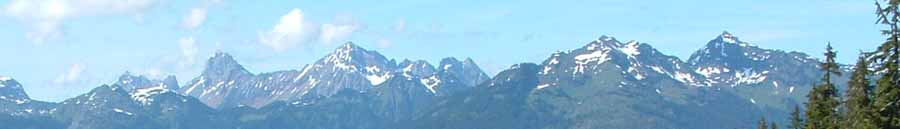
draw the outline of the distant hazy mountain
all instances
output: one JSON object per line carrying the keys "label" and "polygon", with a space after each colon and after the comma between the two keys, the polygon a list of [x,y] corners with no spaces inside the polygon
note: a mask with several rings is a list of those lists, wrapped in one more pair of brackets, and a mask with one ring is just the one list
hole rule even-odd
{"label": "distant hazy mountain", "polygon": [[[110,85],[100,86],[85,94],[57,103],[50,103],[31,100],[16,81],[8,77],[0,77],[0,124],[18,128],[86,128],[211,129],[234,128],[361,129],[460,129],[587,129],[610,128],[649,129],[667,128],[690,129],[751,128],[759,117],[784,118],[791,106],[803,103],[813,81],[818,79],[821,74],[817,68],[819,61],[803,53],[760,48],[740,40],[730,33],[724,32],[697,51],[686,61],[659,51],[649,44],[634,41],[622,42],[606,35],[580,48],[552,53],[544,62],[516,64],[492,77],[486,75],[472,59],[444,58],[436,65],[420,60],[407,60],[397,61],[350,43],[344,44],[321,59],[300,69],[260,73],[251,73],[226,53],[218,52],[206,62],[206,67],[200,75],[181,87],[172,76],[159,80],[126,73]],[[847,78],[837,78],[840,83]]]}
{"label": "distant hazy mountain", "polygon": [[377,52],[366,50],[352,43],[347,43],[313,64],[304,66],[302,70],[279,71],[270,73],[252,74],[235,61],[228,53],[216,53],[214,57],[210,58],[203,73],[178,91],[184,94],[198,98],[208,105],[215,108],[229,108],[244,105],[258,108],[276,101],[290,101],[301,100],[305,98],[314,98],[329,97],[344,89],[350,89],[358,91],[366,91],[397,77],[401,81],[410,81],[407,83],[422,83],[432,95],[440,95],[450,93],[452,88],[461,87],[470,87],[489,78],[471,59],[461,62],[453,58],[448,58],[441,62],[442,68],[436,69],[427,62],[423,61],[405,61],[398,64],[393,60],[389,60]]}

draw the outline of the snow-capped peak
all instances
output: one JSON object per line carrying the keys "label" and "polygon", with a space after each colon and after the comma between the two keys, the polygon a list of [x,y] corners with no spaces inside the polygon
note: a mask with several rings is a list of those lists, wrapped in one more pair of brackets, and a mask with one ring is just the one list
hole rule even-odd
{"label": "snow-capped peak", "polygon": [[335,63],[336,64],[345,62],[349,62],[353,60],[353,55],[352,55],[355,50],[360,49],[359,47],[351,42],[349,42],[344,44],[340,47],[336,49],[327,57],[326,56],[327,62]]}
{"label": "snow-capped peak", "polygon": [[723,47],[724,44],[736,44],[742,47],[752,46],[750,44],[746,42],[740,41],[738,37],[726,31],[723,31],[719,36],[714,39],[714,42],[717,42],[717,47]]}
{"label": "snow-capped peak", "polygon": [[613,37],[605,35],[604,35],[597,39],[598,40],[593,41],[584,47],[585,49],[589,51],[602,50],[607,49],[618,48],[622,46],[622,43],[617,40]]}
{"label": "snow-capped peak", "polygon": [[336,49],[331,53],[324,58],[317,62],[317,65],[326,66],[331,66],[334,70],[357,71],[364,71],[366,66],[375,65],[383,68],[389,65],[395,65],[378,52],[374,51],[367,50],[356,45],[350,42],[344,44],[340,47]]}
{"label": "snow-capped peak", "polygon": [[734,36],[730,33],[726,31],[725,31],[720,35],[719,39],[720,38],[726,43],[737,43],[737,37]]}
{"label": "snow-capped peak", "polygon": [[602,35],[598,38],[597,42],[618,42],[613,36],[603,35]]}

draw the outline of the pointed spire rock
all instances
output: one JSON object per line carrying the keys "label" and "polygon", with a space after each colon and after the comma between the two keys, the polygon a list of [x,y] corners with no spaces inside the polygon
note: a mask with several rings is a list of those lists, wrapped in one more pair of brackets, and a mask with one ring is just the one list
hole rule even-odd
{"label": "pointed spire rock", "polygon": [[249,75],[250,73],[229,54],[220,51],[215,53],[213,57],[212,57],[207,61],[206,68],[203,72],[204,75],[227,75],[234,74]]}
{"label": "pointed spire rock", "polygon": [[614,37],[606,35],[602,35],[596,40],[591,42],[582,48],[587,50],[590,51],[606,49],[609,49],[621,47],[623,44]]}
{"label": "pointed spire rock", "polygon": [[715,45],[720,46],[721,46],[725,44],[737,44],[741,46],[742,47],[746,47],[752,45],[746,42],[740,41],[738,37],[727,31],[723,31],[722,34],[721,34],[711,41],[712,42],[716,42],[717,44]]}

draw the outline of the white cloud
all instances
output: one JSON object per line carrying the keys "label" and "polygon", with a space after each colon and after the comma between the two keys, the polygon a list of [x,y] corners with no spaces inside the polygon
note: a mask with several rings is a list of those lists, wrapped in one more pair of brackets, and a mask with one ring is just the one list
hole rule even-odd
{"label": "white cloud", "polygon": [[405,20],[398,20],[395,24],[393,30],[394,28],[394,31],[398,32],[402,32],[406,30],[407,26],[407,24]]}
{"label": "white cloud", "polygon": [[319,38],[323,43],[330,44],[336,41],[339,42],[345,42],[341,40],[344,40],[357,30],[357,25],[353,24],[323,24],[321,28],[321,33]]}
{"label": "white cloud", "polygon": [[58,84],[62,84],[72,82],[78,80],[81,75],[85,69],[81,64],[73,64],[68,70],[68,71],[58,76],[54,81],[54,83]]}
{"label": "white cloud", "polygon": [[145,75],[152,78],[163,78],[164,75],[162,70],[158,68],[148,68],[150,69],[146,69],[142,71],[141,70],[142,75]]}
{"label": "white cloud", "polygon": [[291,48],[295,47],[297,44],[311,40],[311,39],[315,33],[315,30],[310,22],[304,21],[304,17],[301,10],[295,8],[285,15],[281,17],[280,22],[273,27],[271,31],[265,32],[259,32],[259,39],[260,43],[264,45],[272,48],[276,51],[282,51]]}
{"label": "white cloud", "polygon": [[377,47],[381,49],[384,49],[389,48],[393,45],[392,42],[392,41],[386,39],[382,39],[377,41]]}
{"label": "white cloud", "polygon": [[183,26],[188,29],[193,29],[198,27],[202,25],[203,24],[207,17],[207,8],[193,8],[187,16],[185,17],[183,22],[182,23]]}
{"label": "white cloud", "polygon": [[182,52],[182,56],[184,57],[183,66],[189,66],[193,65],[196,61],[196,57],[198,50],[196,46],[196,42],[193,37],[186,37],[179,40],[179,45]]}
{"label": "white cloud", "polygon": [[49,40],[60,37],[64,34],[61,29],[65,20],[75,17],[84,16],[95,16],[115,14],[135,14],[147,9],[156,3],[156,0],[10,0],[4,8],[6,15],[16,18],[22,22],[31,26],[31,30],[25,34],[27,38],[36,44],[41,44]]}

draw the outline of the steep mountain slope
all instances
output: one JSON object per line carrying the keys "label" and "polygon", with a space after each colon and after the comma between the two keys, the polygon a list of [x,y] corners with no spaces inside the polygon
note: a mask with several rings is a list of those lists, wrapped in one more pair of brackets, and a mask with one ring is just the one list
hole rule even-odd
{"label": "steep mountain slope", "polygon": [[532,105],[527,100],[530,93],[538,84],[538,71],[540,67],[534,64],[518,64],[507,70],[500,73],[492,80],[481,85],[471,92],[451,96],[439,102],[427,111],[414,117],[412,121],[399,125],[394,128],[430,128],[435,129],[444,128],[499,129],[522,129],[541,128],[549,122],[559,122],[558,118],[550,117],[540,117],[542,112],[537,112],[537,108],[541,108],[547,105]]}
{"label": "steep mountain slope", "polygon": [[[740,40],[736,36],[724,31],[722,34],[711,40],[702,48],[693,53],[688,60],[693,70],[706,78],[704,82],[712,86],[719,87],[722,91],[733,92],[760,106],[767,106],[784,110],[788,110],[797,105],[801,105],[805,102],[806,96],[814,82],[821,78],[822,74],[817,65],[821,62],[806,54],[798,52],[788,52],[777,50],[761,48]],[[847,76],[835,78],[835,82],[846,82]],[[845,83],[836,83],[840,86]]]}
{"label": "steep mountain slope", "polygon": [[50,113],[54,110],[50,109],[57,104],[33,100],[26,94],[21,84],[11,77],[0,76],[0,125],[4,125],[4,128],[29,129],[58,128],[62,128],[63,124],[54,120],[50,117]]}
{"label": "steep mountain slope", "polygon": [[131,94],[119,85],[104,85],[94,89],[90,92],[71,99],[66,100],[60,103],[60,105],[52,109],[51,113],[56,120],[66,124],[67,128],[115,129],[124,128],[170,129],[190,128],[195,129],[210,129],[229,128],[235,126],[231,124],[233,120],[227,117],[223,117],[215,110],[208,107],[196,99],[191,97],[176,94],[176,92],[160,88],[150,88],[140,89]]}
{"label": "steep mountain slope", "polygon": [[[240,65],[229,54],[218,52],[207,61],[206,68],[199,77],[194,78],[189,84],[179,90],[180,93],[198,98],[211,107],[218,107],[223,103],[228,103],[231,101],[226,101],[226,97],[233,95],[241,95],[241,92],[247,93],[252,91],[248,89],[239,89],[247,86],[240,86],[246,83],[255,76]],[[232,101],[240,101],[236,100],[232,99]]]}

